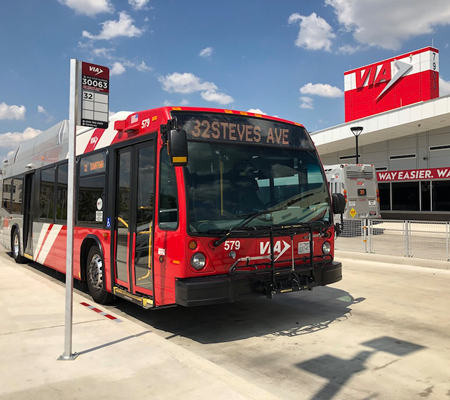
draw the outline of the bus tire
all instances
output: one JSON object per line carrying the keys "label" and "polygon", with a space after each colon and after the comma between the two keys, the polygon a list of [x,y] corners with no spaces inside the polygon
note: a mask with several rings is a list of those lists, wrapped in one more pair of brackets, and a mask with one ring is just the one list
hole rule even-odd
{"label": "bus tire", "polygon": [[16,263],[23,263],[26,261],[24,257],[21,254],[20,240],[19,233],[18,229],[14,229],[13,236],[12,234],[11,248],[13,259],[14,259]]}
{"label": "bus tire", "polygon": [[112,302],[114,298],[112,294],[106,291],[105,286],[103,274],[104,274],[104,260],[101,252],[98,246],[92,246],[89,251],[87,258],[86,269],[86,276],[87,286],[90,294],[94,301],[101,304],[107,304]]}

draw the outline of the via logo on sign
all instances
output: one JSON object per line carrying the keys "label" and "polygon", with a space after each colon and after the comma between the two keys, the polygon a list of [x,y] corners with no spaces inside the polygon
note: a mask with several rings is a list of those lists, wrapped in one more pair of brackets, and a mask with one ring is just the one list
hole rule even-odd
{"label": "via logo on sign", "polygon": [[[279,240],[275,242],[274,247],[274,253],[279,253],[276,259],[274,260],[277,260],[291,247],[290,244],[283,240]],[[261,242],[260,245],[260,255],[269,254],[270,250],[270,242]]]}
{"label": "via logo on sign", "polygon": [[89,71],[91,72],[95,72],[96,74],[94,75],[97,75],[103,72],[103,70],[101,68],[97,67],[89,66]]}

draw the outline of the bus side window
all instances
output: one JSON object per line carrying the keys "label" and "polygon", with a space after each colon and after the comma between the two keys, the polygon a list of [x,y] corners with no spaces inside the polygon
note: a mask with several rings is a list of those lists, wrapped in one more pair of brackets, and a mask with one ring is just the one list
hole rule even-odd
{"label": "bus side window", "polygon": [[78,197],[77,223],[92,224],[102,225],[104,220],[104,210],[106,209],[105,198],[106,168],[106,152],[103,151],[92,155],[81,157],[79,164],[79,172],[78,189],[77,193]]}
{"label": "bus side window", "polygon": [[38,217],[44,219],[53,220],[54,216],[54,207],[55,201],[54,197],[55,189],[55,167],[49,167],[51,168],[42,169],[40,173],[40,179],[39,210]]}
{"label": "bus side window", "polygon": [[175,172],[175,168],[170,163],[169,157],[167,153],[167,149],[163,148],[161,152],[160,163],[159,202],[159,225],[161,229],[176,230],[178,226],[178,201],[177,186]]}
{"label": "bus side window", "polygon": [[10,214],[11,210],[11,193],[12,179],[7,179],[3,180],[3,185],[2,204],[2,208],[9,212]]}
{"label": "bus side window", "polygon": [[13,179],[12,203],[12,213],[19,214],[23,213],[22,212],[22,198],[23,182],[23,176],[19,177]]}
{"label": "bus side window", "polygon": [[68,165],[69,164],[65,163],[58,166],[57,173],[57,187],[56,220],[67,220],[67,204],[68,182]]}

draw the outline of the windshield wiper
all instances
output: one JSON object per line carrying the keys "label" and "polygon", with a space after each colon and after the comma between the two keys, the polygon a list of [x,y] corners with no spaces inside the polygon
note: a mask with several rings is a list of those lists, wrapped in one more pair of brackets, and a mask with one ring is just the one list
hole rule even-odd
{"label": "windshield wiper", "polygon": [[297,195],[293,198],[289,200],[285,201],[276,207],[264,210],[258,211],[250,215],[240,223],[236,226],[232,228],[221,238],[214,242],[214,247],[218,246],[222,243],[235,231],[246,226],[249,223],[256,218],[262,215],[268,214],[279,211],[286,210],[286,209],[300,200],[314,195],[315,194],[310,192],[305,194],[301,193]]}
{"label": "windshield wiper", "polygon": [[[225,241],[232,233],[234,231],[244,227],[253,220],[258,217],[262,215],[269,214],[275,212],[284,210],[302,198],[301,194],[277,207],[272,208],[255,212],[255,213],[249,215],[249,216],[236,226],[232,228],[228,231],[226,235],[216,241],[213,245],[216,247]],[[310,195],[309,193],[306,197]],[[256,226],[255,229],[256,231]]]}

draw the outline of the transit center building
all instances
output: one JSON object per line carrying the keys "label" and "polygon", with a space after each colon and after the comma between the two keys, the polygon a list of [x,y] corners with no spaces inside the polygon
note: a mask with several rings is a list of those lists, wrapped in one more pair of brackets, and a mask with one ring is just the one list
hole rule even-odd
{"label": "transit center building", "polygon": [[[356,160],[356,139],[358,144],[358,164],[373,164],[376,168],[380,194],[381,216],[386,219],[438,220],[446,221],[450,220],[450,96],[439,97],[439,50],[433,47],[428,47],[349,71],[344,73],[345,98],[345,124],[310,133],[324,165],[341,164],[354,164]],[[359,127],[363,129],[357,139],[352,132],[351,127]]]}

